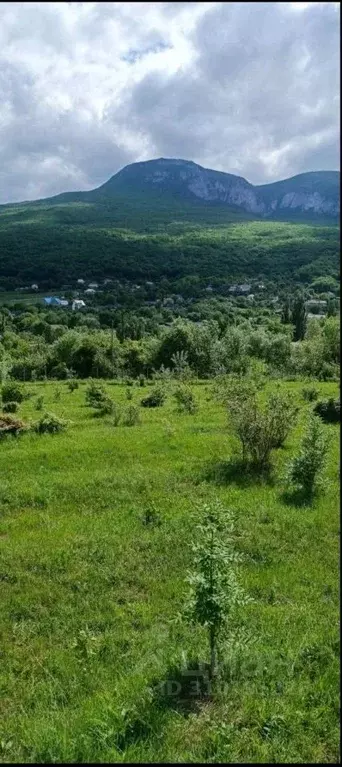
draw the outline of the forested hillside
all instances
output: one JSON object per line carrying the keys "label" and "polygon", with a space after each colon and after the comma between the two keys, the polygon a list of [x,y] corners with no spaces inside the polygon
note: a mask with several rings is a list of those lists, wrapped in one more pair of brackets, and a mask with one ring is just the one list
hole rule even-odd
{"label": "forested hillside", "polygon": [[216,279],[228,282],[248,278],[264,278],[307,283],[317,276],[326,275],[338,277],[339,259],[339,233],[337,227],[257,221],[233,223],[223,226],[203,226],[195,223],[175,222],[164,225],[155,224],[153,233],[113,227],[103,221],[96,225],[92,213],[92,206],[79,205],[52,207],[42,206],[4,208],[0,216],[0,287],[11,290],[36,281],[44,288],[73,283],[77,278],[92,279],[110,278],[136,280],[143,278],[157,281],[164,277],[175,281],[194,274],[207,281]]}

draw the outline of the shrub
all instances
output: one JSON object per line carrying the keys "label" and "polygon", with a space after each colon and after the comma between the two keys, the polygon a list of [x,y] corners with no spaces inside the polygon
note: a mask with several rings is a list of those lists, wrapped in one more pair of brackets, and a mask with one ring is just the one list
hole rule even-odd
{"label": "shrub", "polygon": [[126,378],[125,381],[126,386],[130,387],[134,385],[134,381],[130,378]]}
{"label": "shrub", "polygon": [[266,407],[266,414],[268,418],[273,448],[279,448],[283,446],[288,435],[291,429],[294,425],[296,421],[299,408],[294,404],[293,397],[288,393],[284,394],[276,393],[269,396]]}
{"label": "shrub", "polygon": [[70,379],[69,381],[68,379],[67,385],[70,392],[72,392],[77,389],[79,388],[79,384],[76,380],[72,379]]}
{"label": "shrub", "polygon": [[300,446],[299,454],[290,461],[287,468],[286,477],[287,483],[293,485],[308,497],[312,496],[319,483],[320,475],[323,469],[328,446],[323,427],[318,418],[312,415],[308,421],[307,428]]}
{"label": "shrub", "polygon": [[41,395],[39,396],[38,396],[36,401],[35,408],[37,411],[41,411],[43,408],[44,401],[44,397]]}
{"label": "shrub", "polygon": [[318,391],[315,387],[311,386],[312,387],[304,387],[302,391],[302,396],[305,401],[310,402],[311,402],[317,399],[318,395]]}
{"label": "shrub", "polygon": [[8,402],[3,404],[3,412],[6,413],[13,413],[17,412],[19,406],[18,402]]}
{"label": "shrub", "polygon": [[257,400],[256,392],[252,392],[243,399],[239,397],[235,397],[228,401],[228,410],[231,424],[242,445],[242,459],[246,464],[250,463],[256,468],[262,469],[268,467],[270,463],[270,457],[272,449],[282,446],[294,422],[297,411],[289,395],[271,394],[263,407]]}
{"label": "shrub", "polygon": [[99,385],[95,381],[91,381],[85,392],[86,402],[88,406],[97,407],[107,396],[103,386]]}
{"label": "shrub", "polygon": [[185,412],[191,414],[197,413],[198,407],[193,393],[189,387],[178,387],[174,393],[175,398],[177,403],[177,408],[179,412]]}
{"label": "shrub", "polygon": [[51,413],[45,413],[39,421],[34,424],[34,430],[39,434],[49,433],[52,434],[58,433],[64,431],[68,425],[67,421]]}
{"label": "shrub", "polygon": [[229,628],[229,621],[233,616],[235,609],[249,601],[246,597],[238,582],[236,575],[236,565],[239,560],[239,556],[232,546],[232,533],[234,529],[234,522],[231,512],[223,508],[220,503],[216,502],[204,506],[195,529],[196,539],[191,545],[193,554],[193,565],[187,579],[190,587],[189,594],[181,616],[191,623],[198,624],[207,631],[210,660],[210,677],[214,681],[218,670],[218,652],[222,640]]}
{"label": "shrub", "polygon": [[4,414],[0,414],[0,438],[10,435],[16,436],[29,428],[23,421],[9,414],[2,413]]}
{"label": "shrub", "polygon": [[164,389],[160,386],[156,386],[150,393],[147,397],[141,400],[141,405],[144,407],[159,407],[163,405],[166,399],[166,394]]}
{"label": "shrub", "polygon": [[330,398],[325,401],[322,400],[317,403],[314,408],[314,413],[318,415],[326,423],[335,423],[340,422],[340,401]]}
{"label": "shrub", "polygon": [[69,371],[65,362],[60,362],[51,369],[50,374],[51,377],[56,379],[63,380],[67,379],[69,374]]}
{"label": "shrub", "polygon": [[145,385],[145,377],[143,375],[139,375],[139,376],[138,380],[139,384],[140,387],[144,387]]}
{"label": "shrub", "polygon": [[111,425],[115,427],[119,426],[122,419],[122,411],[120,407],[115,403],[113,401],[113,405],[111,413],[112,417],[111,421]]}
{"label": "shrub", "polygon": [[6,382],[2,387],[1,394],[3,403],[10,402],[17,402],[19,403],[23,401],[25,397],[21,386],[15,382]]}
{"label": "shrub", "polygon": [[97,413],[100,416],[111,414],[113,413],[114,406],[114,402],[113,401],[109,396],[105,396],[101,401],[98,402],[93,406],[96,407]]}
{"label": "shrub", "polygon": [[129,402],[130,401],[133,399],[133,393],[129,388],[127,389],[126,390],[126,398]]}
{"label": "shrub", "polygon": [[128,426],[132,426],[136,425],[141,422],[140,421],[140,415],[138,407],[134,406],[135,405],[130,405],[127,409],[124,418],[124,425]]}
{"label": "shrub", "polygon": [[57,388],[56,388],[54,392],[54,401],[60,401],[61,397],[61,390]]}

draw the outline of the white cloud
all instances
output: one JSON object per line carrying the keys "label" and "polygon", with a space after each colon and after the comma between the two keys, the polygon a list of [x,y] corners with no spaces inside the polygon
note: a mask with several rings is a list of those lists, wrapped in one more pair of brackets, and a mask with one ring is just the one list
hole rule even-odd
{"label": "white cloud", "polygon": [[336,168],[338,164],[339,128],[339,26],[338,3],[258,3],[184,2],[176,3],[16,2],[0,4],[0,202],[5,202],[46,196],[73,189],[90,189],[102,183],[127,163],[158,156],[181,157],[218,169],[239,174],[258,184],[307,170]]}

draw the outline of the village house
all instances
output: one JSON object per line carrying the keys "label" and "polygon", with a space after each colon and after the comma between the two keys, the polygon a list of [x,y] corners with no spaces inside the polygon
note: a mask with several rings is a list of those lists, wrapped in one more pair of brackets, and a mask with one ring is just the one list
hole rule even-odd
{"label": "village house", "polygon": [[84,291],[86,293],[84,294],[90,295],[94,295],[96,292],[97,291],[93,288],[90,287],[88,288]]}
{"label": "village house", "polygon": [[72,303],[72,309],[73,311],[84,308],[86,305],[84,301],[80,299],[74,299]]}

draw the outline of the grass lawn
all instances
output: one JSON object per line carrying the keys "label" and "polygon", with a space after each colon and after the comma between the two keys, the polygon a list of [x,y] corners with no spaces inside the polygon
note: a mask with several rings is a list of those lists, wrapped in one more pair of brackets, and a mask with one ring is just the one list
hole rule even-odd
{"label": "grass lawn", "polygon": [[[338,425],[325,425],[330,440],[325,489],[309,508],[284,500],[281,476],[286,462],[298,448],[304,418],[312,406],[301,399],[302,383],[281,383],[295,392],[301,406],[300,419],[283,448],[274,452],[274,469],[270,480],[249,479],[234,462],[239,446],[227,428],[224,408],[211,397],[212,384],[193,385],[200,406],[197,415],[176,414],[173,397],[155,411],[142,408],[140,425],[112,427],[110,417],[96,418],[85,404],[85,381],[71,394],[64,383],[60,383],[61,399],[54,401],[56,385],[50,382],[25,385],[35,395],[21,405],[19,415],[32,421],[42,415],[34,409],[36,395],[44,395],[44,408],[73,421],[67,432],[55,435],[28,434],[0,441],[0,515],[1,667],[0,754],[2,762],[261,762],[337,762],[339,757],[339,635],[338,558],[339,552]],[[214,698],[199,702],[158,695],[154,683],[177,680],[180,667],[192,658],[208,659],[206,636],[201,630],[173,622],[188,590],[184,579],[191,562],[190,543],[193,539],[193,513],[196,503],[217,498],[235,512],[236,546],[243,556],[238,578],[253,601],[245,607],[224,652],[224,685]],[[126,404],[125,386],[105,383],[115,401]],[[337,394],[337,384],[323,382],[317,386],[324,397]],[[147,388],[134,387],[133,403],[146,396]],[[159,525],[145,524],[150,510],[158,515]]]}

